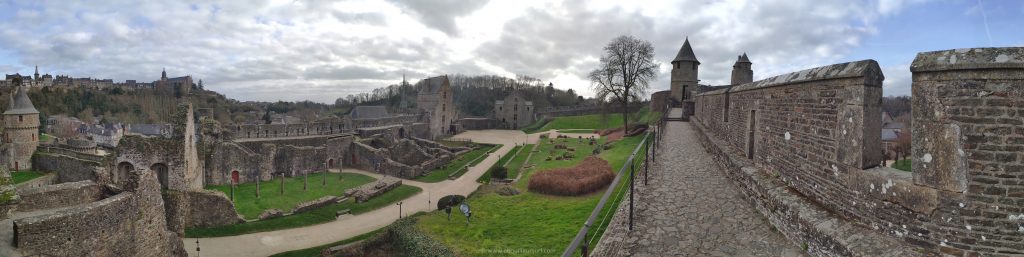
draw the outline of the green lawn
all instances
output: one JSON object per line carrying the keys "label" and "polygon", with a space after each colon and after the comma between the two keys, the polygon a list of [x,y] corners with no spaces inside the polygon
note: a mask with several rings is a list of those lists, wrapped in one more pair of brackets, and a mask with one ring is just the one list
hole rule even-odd
{"label": "green lawn", "polygon": [[508,170],[508,174],[509,178],[515,178],[519,173],[520,168],[521,168],[529,155],[531,150],[533,150],[535,144],[526,144],[522,150],[519,154],[515,155],[513,159],[505,166]]}
{"label": "green lawn", "polygon": [[458,157],[454,160],[450,162],[444,167],[435,169],[426,175],[415,178],[413,180],[430,183],[439,182],[447,179],[452,174],[461,175],[461,169],[468,164],[471,166],[483,160],[483,158],[476,159],[483,155],[499,148],[501,145],[478,144],[479,147]]}
{"label": "green lawn", "polygon": [[[516,146],[505,155],[503,156],[497,161],[495,168],[496,167],[503,164],[513,157],[516,152],[520,150],[524,146]],[[485,184],[490,182],[491,178],[491,169],[486,170],[477,180],[478,183],[483,183]]]}
{"label": "green lawn", "polygon": [[16,171],[10,173],[14,184],[17,184],[29,181],[42,176],[46,174],[38,171]]}
{"label": "green lawn", "polygon": [[[621,113],[609,113],[604,120],[600,114],[574,116],[556,117],[552,120],[544,125],[538,125],[544,122],[542,120],[523,129],[527,133],[533,133],[551,130],[551,129],[562,130],[576,130],[583,129],[590,130],[623,127],[623,118]],[[660,117],[660,113],[656,112],[650,112],[648,107],[644,107],[630,117],[630,124],[634,124],[638,122],[643,123],[656,120]]]}
{"label": "green lawn", "polygon": [[[503,196],[490,192],[473,195],[467,200],[473,209],[473,223],[466,227],[461,219],[449,222],[443,212],[435,211],[420,218],[417,226],[428,234],[452,248],[461,256],[489,256],[489,250],[509,250],[518,251],[525,256],[548,256],[559,255],[571,241],[600,199],[603,191],[579,197],[563,197],[543,195],[527,191],[525,186],[529,176],[524,176],[522,180],[515,185],[523,193],[515,196]],[[614,143],[613,147],[600,155],[603,159],[608,160],[616,172],[642,138],[642,137],[629,137]],[[527,170],[528,175],[538,170],[577,165],[589,153],[590,149],[583,149],[587,154],[579,154],[573,160],[555,161],[542,161],[553,146],[545,141],[538,146],[539,150],[529,162],[538,164],[538,168]],[[609,211],[618,205],[615,197],[604,208]],[[602,232],[604,228],[597,222],[592,230],[595,235]],[[620,180],[617,191],[625,190],[628,180]],[[603,217],[604,210],[598,221]]]}
{"label": "green lawn", "polygon": [[266,220],[211,228],[200,228],[186,229],[185,233],[186,237],[214,237],[229,236],[293,228],[313,225],[333,221],[337,211],[348,209],[354,215],[368,212],[384,206],[389,205],[412,196],[422,191],[419,187],[402,185],[397,188],[363,203],[356,203],[351,199],[341,203],[320,208],[308,212]]}
{"label": "green lawn", "polygon": [[[376,180],[366,175],[351,173],[343,173],[340,180],[338,173],[331,173],[327,175],[327,186],[322,186],[323,174],[309,174],[308,191],[303,191],[303,177],[293,177],[285,179],[285,195],[280,195],[280,179],[260,183],[261,198],[256,198],[256,183],[246,183],[237,185],[235,189],[234,200],[236,210],[247,219],[256,219],[264,210],[274,208],[288,212],[300,203],[317,199],[326,195],[342,196],[345,190],[369,183]],[[207,189],[220,191],[230,196],[230,185],[218,185],[216,186],[208,186]]]}
{"label": "green lawn", "polygon": [[891,166],[894,168],[900,170],[911,172],[912,170],[912,160],[910,159],[905,159],[903,160],[898,160]]}

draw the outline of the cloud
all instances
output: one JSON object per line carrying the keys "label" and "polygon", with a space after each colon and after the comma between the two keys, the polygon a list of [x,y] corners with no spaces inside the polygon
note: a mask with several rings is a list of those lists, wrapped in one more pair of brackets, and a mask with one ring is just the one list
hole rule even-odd
{"label": "cloud", "polygon": [[459,35],[459,31],[455,21],[456,18],[469,14],[485,5],[489,1],[483,0],[466,1],[452,0],[438,0],[432,1],[410,0],[389,0],[402,8],[406,12],[412,15],[429,27],[439,30],[451,36],[455,36]]}
{"label": "cloud", "polygon": [[918,0],[851,3],[844,1],[780,0],[747,2],[690,0],[629,2],[572,0],[560,1],[419,1],[391,0],[307,1],[145,1],[128,5],[110,0],[83,2],[50,1],[4,2],[0,22],[0,73],[29,73],[36,64],[43,73],[121,80],[149,81],[158,79],[162,68],[171,76],[191,75],[213,90],[241,100],[309,100],[332,103],[336,98],[399,82],[403,73],[412,81],[435,75],[462,73],[466,74],[527,75],[554,82],[558,88],[571,88],[583,95],[591,95],[585,75],[595,67],[603,46],[614,36],[629,34],[652,42],[662,68],[657,80],[652,83],[654,90],[668,89],[668,64],[688,35],[701,63],[701,83],[716,85],[727,84],[735,57],[746,51],[754,63],[755,79],[842,61],[861,44],[863,38],[877,33],[876,20],[899,13]]}

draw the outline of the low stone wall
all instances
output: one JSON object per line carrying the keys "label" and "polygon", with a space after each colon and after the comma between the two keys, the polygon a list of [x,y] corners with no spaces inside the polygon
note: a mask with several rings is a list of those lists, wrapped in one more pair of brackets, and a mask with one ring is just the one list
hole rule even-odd
{"label": "low stone wall", "polygon": [[201,191],[190,191],[184,192],[189,200],[189,207],[188,217],[186,220],[186,228],[203,227],[212,227],[243,223],[244,219],[237,213],[233,203],[223,192],[210,190],[205,190]]}
{"label": "low stone wall", "polygon": [[98,201],[104,197],[104,191],[101,186],[91,181],[79,181],[46,186],[42,187],[25,189],[18,192],[21,198],[21,202],[16,209],[20,212],[23,212],[73,206]]}
{"label": "low stone wall", "polygon": [[310,201],[304,202],[299,204],[292,210],[292,214],[296,214],[306,212],[330,205],[335,204],[339,202],[340,198],[333,196],[326,196]]}
{"label": "low stone wall", "polygon": [[387,177],[376,182],[351,189],[345,191],[345,197],[353,197],[358,202],[364,202],[372,198],[398,187],[402,184],[401,180],[391,177]]}
{"label": "low stone wall", "polygon": [[37,188],[52,185],[57,183],[57,175],[53,173],[48,173],[40,177],[24,182],[15,185],[15,189],[20,192],[27,189],[33,188]]}
{"label": "low stone wall", "polygon": [[33,167],[39,170],[50,172],[57,174],[57,183],[83,181],[87,180],[100,181],[100,176],[98,175],[106,172],[105,166],[102,162],[98,162],[93,160],[76,158],[74,155],[65,155],[57,153],[37,152],[33,157]]}
{"label": "low stone wall", "polygon": [[163,203],[160,194],[160,187],[155,174],[148,172],[134,172],[125,184],[125,192],[88,204],[51,213],[14,220],[14,244],[22,254],[33,256],[186,256],[181,239],[166,227]]}
{"label": "low stone wall", "polygon": [[884,235],[854,224],[840,217],[791,189],[785,182],[760,169],[728,147],[726,142],[707,136],[704,131],[706,128],[694,121],[693,126],[698,133],[702,145],[719,167],[740,188],[748,200],[776,228],[793,243],[799,245],[806,244],[808,253],[815,256],[922,256],[922,249],[893,240]]}

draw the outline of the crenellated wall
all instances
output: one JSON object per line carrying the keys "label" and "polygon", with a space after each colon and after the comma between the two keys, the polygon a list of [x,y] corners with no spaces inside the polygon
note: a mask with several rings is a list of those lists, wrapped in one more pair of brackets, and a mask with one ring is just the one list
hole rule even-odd
{"label": "crenellated wall", "polygon": [[939,190],[944,198],[934,213],[927,217],[916,217],[928,233],[917,238],[925,244],[941,249],[946,253],[1024,255],[1024,48],[986,48],[960,49],[919,53],[912,64],[913,156],[914,183]]}
{"label": "crenellated wall", "polygon": [[[913,63],[913,139],[914,173],[876,166],[882,160],[879,151],[881,85],[883,77],[877,63],[871,60],[825,66],[700,94],[696,98],[695,126],[707,136],[704,146],[725,156],[717,160],[771,222],[792,240],[808,243],[813,255],[864,256],[878,255],[862,245],[883,245],[877,236],[899,239],[893,249],[910,249],[959,256],[1024,254],[1024,140],[1024,48],[988,48],[920,53]],[[832,223],[850,221],[875,231],[864,234],[853,228],[842,231],[809,224]]]}

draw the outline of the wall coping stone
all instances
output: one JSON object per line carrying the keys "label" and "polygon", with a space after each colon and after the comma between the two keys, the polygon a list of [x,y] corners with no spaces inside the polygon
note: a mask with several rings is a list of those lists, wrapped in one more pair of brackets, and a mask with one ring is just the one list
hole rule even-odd
{"label": "wall coping stone", "polygon": [[1006,47],[1002,48],[967,48],[955,49],[918,53],[911,65],[909,69],[913,72],[948,71],[953,70],[988,69],[1024,69],[1024,47]]}
{"label": "wall coping stone", "polygon": [[756,81],[698,94],[698,96],[709,95],[715,95],[733,92],[745,91],[792,84],[823,80],[847,78],[866,77],[865,85],[881,86],[884,77],[878,64],[875,60],[868,59],[864,60],[823,66],[780,75]]}

